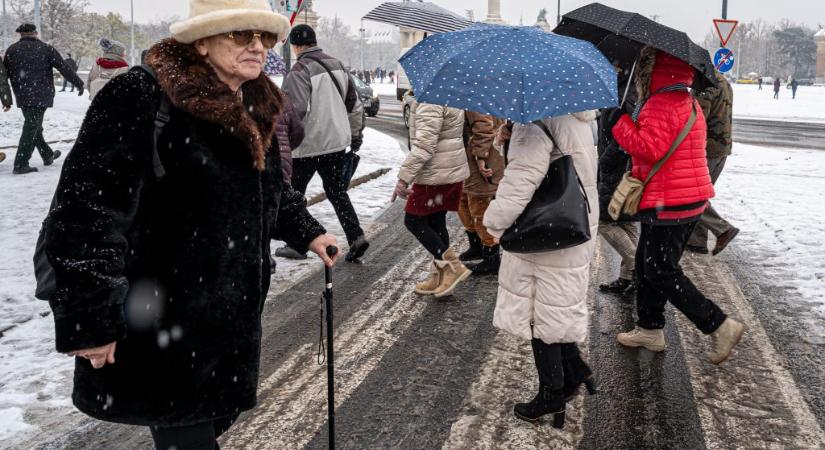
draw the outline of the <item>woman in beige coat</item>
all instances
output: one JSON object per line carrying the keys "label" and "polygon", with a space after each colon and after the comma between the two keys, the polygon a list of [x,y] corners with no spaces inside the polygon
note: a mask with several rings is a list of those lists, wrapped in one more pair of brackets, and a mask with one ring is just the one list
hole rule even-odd
{"label": "woman in beige coat", "polygon": [[[517,417],[532,422],[547,414],[555,414],[554,427],[563,428],[565,401],[574,395],[582,383],[586,383],[589,391],[593,392],[592,373],[579,355],[577,344],[585,340],[588,328],[588,311],[586,301],[589,273],[595,243],[593,239],[583,244],[563,250],[523,254],[504,252],[499,277],[498,299],[494,315],[494,326],[531,342],[540,382],[539,394],[530,402],[517,404],[513,410]],[[500,238],[522,213],[544,178],[551,162],[565,155],[570,155],[590,203],[589,224],[592,238],[597,235],[599,211],[596,176],[597,156],[591,126],[596,117],[595,111],[587,111],[543,120],[559,147],[535,124],[513,126],[506,169],[495,198],[484,216],[484,224],[493,236]]]}
{"label": "woman in beige coat", "polygon": [[405,211],[405,226],[434,257],[430,278],[416,285],[415,292],[424,295],[433,295],[437,298],[450,296],[458,284],[470,276],[471,272],[462,264],[455,251],[451,248],[446,222],[447,211],[458,211],[464,181],[470,174],[463,142],[464,113],[460,110],[443,106],[419,103],[413,112],[410,131],[411,150],[398,175],[399,179],[393,195],[393,202],[397,196],[407,200]]}

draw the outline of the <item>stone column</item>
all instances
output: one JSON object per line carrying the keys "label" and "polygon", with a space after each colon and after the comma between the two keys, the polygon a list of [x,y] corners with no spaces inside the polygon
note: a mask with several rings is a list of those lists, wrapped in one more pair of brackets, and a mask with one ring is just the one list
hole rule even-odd
{"label": "stone column", "polygon": [[488,0],[488,15],[485,21],[489,23],[504,24],[505,22],[502,18],[500,13],[501,11],[501,0]]}
{"label": "stone column", "polygon": [[825,84],[825,28],[817,33],[814,38],[816,42],[817,46],[817,53],[816,70],[815,75],[817,84]]}

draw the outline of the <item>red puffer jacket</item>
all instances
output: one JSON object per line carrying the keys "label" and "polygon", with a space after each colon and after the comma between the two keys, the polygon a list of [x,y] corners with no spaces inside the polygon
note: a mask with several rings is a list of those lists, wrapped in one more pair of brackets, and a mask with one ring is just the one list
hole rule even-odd
{"label": "red puffer jacket", "polygon": [[[651,96],[641,110],[636,124],[629,115],[624,115],[611,130],[618,144],[632,156],[632,173],[635,178],[645,180],[654,164],[665,155],[689,119],[692,109],[693,97],[686,91],[665,92],[654,94],[660,89],[680,83],[691,85],[694,78],[694,69],[684,62],[668,54],[658,52],[651,77],[650,88]],[[706,201],[714,196],[714,192],[706,161],[706,122],[701,109],[697,104],[697,118],[693,127],[683,142],[647,185],[640,204],[640,210],[656,209],[658,219],[682,219],[700,215],[706,206]]]}

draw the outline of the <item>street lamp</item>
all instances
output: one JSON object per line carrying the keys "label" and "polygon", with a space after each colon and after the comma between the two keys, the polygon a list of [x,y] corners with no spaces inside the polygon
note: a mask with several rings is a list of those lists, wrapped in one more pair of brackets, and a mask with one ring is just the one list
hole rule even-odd
{"label": "street lamp", "polygon": [[6,10],[6,0],[2,0],[2,15],[3,37],[3,46],[4,52],[8,48],[9,44],[8,31],[8,26]]}
{"label": "street lamp", "polygon": [[557,0],[557,26],[559,25],[561,21],[560,6],[561,0]]}
{"label": "street lamp", "polygon": [[42,34],[41,25],[41,0],[34,0],[34,24],[38,32]]}
{"label": "street lamp", "polygon": [[135,64],[135,33],[134,10],[134,0],[130,0],[131,22],[131,36],[130,55],[131,65],[134,66]]}

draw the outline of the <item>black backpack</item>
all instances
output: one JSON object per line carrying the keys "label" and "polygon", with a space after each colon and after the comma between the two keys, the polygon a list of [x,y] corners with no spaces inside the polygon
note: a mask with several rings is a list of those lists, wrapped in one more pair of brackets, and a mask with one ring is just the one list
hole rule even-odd
{"label": "black backpack", "polygon": [[[35,298],[48,301],[56,291],[56,285],[54,271],[46,255],[45,223],[49,219],[48,215],[40,230],[33,259],[36,282]],[[170,119],[171,102],[166,94],[162,93],[159,97],[158,108],[155,114],[153,140],[153,152],[152,157],[153,171],[157,179],[161,179],[166,174],[157,150],[157,145],[160,134]],[[158,81],[155,71],[148,65],[134,66],[131,71],[142,71],[151,76],[153,80]],[[56,192],[49,208],[49,215],[55,206]]]}

